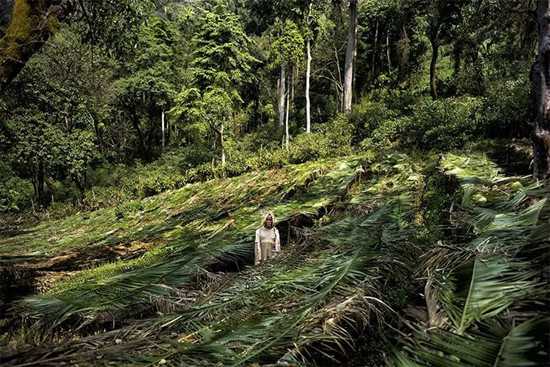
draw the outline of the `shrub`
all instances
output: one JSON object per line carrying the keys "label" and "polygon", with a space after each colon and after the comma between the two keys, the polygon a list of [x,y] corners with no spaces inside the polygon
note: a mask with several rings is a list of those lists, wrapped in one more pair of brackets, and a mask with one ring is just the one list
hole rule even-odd
{"label": "shrub", "polygon": [[440,149],[444,150],[461,147],[468,142],[481,134],[482,130],[482,109],[484,100],[482,98],[466,97],[433,101],[427,100],[421,103],[414,108],[411,124],[408,126],[410,133],[415,139],[416,145],[425,149]]}
{"label": "shrub", "polygon": [[530,83],[527,76],[523,75],[519,79],[503,81],[499,81],[490,85],[487,91],[487,99],[484,107],[486,136],[491,138],[498,137],[528,137],[531,130],[529,125],[530,115],[529,107],[530,103]]}
{"label": "shrub", "polygon": [[404,141],[404,145],[409,145],[408,136],[405,132],[411,124],[411,118],[407,116],[403,117],[389,119],[384,121],[371,133],[370,137],[363,140],[360,145],[362,149],[369,149],[373,148],[380,149],[390,149]]}
{"label": "shrub", "polygon": [[397,112],[389,108],[385,101],[375,101],[370,97],[364,97],[359,104],[355,106],[351,115],[351,121],[355,128],[355,138],[360,141],[366,138],[374,131],[385,121],[395,118],[398,114]]}
{"label": "shrub", "polygon": [[322,157],[332,157],[349,154],[352,152],[352,142],[354,130],[352,125],[345,115],[339,115],[328,123],[320,126],[320,131],[325,137],[325,150]]}
{"label": "shrub", "polygon": [[363,148],[374,146],[379,147],[391,147],[396,144],[424,149],[431,149],[446,150],[461,147],[484,133],[482,109],[484,104],[484,98],[462,97],[437,100],[426,99],[414,106],[411,115],[397,118],[391,118],[381,122],[371,135],[361,143]]}
{"label": "shrub", "polygon": [[351,143],[353,135],[353,126],[344,115],[338,115],[335,119],[330,122],[317,127],[315,132],[308,134],[300,134],[293,140],[288,153],[288,159],[289,163],[301,163],[312,160],[337,156],[351,153]]}
{"label": "shrub", "polygon": [[110,206],[132,199],[138,199],[158,194],[164,191],[181,187],[188,182],[187,174],[182,171],[183,162],[188,153],[186,150],[168,153],[157,161],[149,164],[143,164],[139,163],[132,167],[117,165],[104,164],[89,173],[89,180],[92,187],[84,193],[83,202],[84,207],[88,209],[96,209],[101,207]]}
{"label": "shrub", "polygon": [[17,211],[22,210],[31,206],[31,204],[34,192],[32,183],[28,180],[13,176],[6,179],[2,182],[0,182],[0,212],[7,211]]}

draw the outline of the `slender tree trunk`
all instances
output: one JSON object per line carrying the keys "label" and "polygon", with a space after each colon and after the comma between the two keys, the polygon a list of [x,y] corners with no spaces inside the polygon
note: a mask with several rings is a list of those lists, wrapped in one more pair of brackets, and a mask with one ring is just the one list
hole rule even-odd
{"label": "slender tree trunk", "polygon": [[226,162],[226,156],[224,140],[224,125],[222,122],[220,129],[220,138],[221,156],[221,160],[222,166],[225,166]]}
{"label": "slender tree trunk", "polygon": [[311,64],[312,59],[311,54],[311,42],[308,36],[306,44],[307,57],[306,66],[306,83],[305,87],[306,109],[306,133],[311,133],[311,116],[310,93],[310,86]]}
{"label": "slender tree trunk", "polygon": [[431,40],[432,52],[432,56],[430,66],[430,89],[431,95],[434,100],[438,98],[437,85],[437,65],[439,50],[439,44],[437,40]]}
{"label": "slender tree trunk", "polygon": [[290,95],[290,99],[292,103],[294,102],[295,98],[295,76],[296,72],[295,65],[292,65],[291,69],[290,67],[289,81]]}
{"label": "slender tree trunk", "polygon": [[550,2],[547,0],[539,0],[537,10],[539,42],[539,47],[537,59],[532,69],[532,77],[536,111],[536,115],[535,128],[533,134],[534,162],[534,176],[540,179],[550,179]]}
{"label": "slender tree trunk", "polygon": [[279,121],[279,125],[282,126],[284,125],[285,111],[286,85],[286,75],[285,68],[284,64],[281,64],[280,70],[279,87],[279,98],[278,105]]}
{"label": "slender tree trunk", "polygon": [[341,72],[339,59],[338,54],[336,47],[334,47],[335,61],[336,68],[338,79],[337,83],[336,81],[335,83],[336,87],[337,107],[337,112],[339,112],[343,111],[343,107],[342,82],[342,76]]}
{"label": "slender tree trunk", "polygon": [[344,81],[344,113],[350,113],[352,108],[353,88],[354,70],[353,66],[356,47],[357,27],[358,18],[357,13],[357,0],[350,0],[349,8],[350,18],[345,62]]}
{"label": "slender tree trunk", "polygon": [[287,91],[286,98],[286,105],[285,126],[285,147],[288,151],[289,147],[289,121],[290,101],[290,91]]}
{"label": "slender tree trunk", "polygon": [[161,114],[161,120],[162,138],[162,149],[164,152],[165,148],[165,111],[163,110]]}
{"label": "slender tree trunk", "polygon": [[376,73],[376,65],[378,44],[379,34],[379,21],[377,18],[376,23],[375,34],[373,51],[371,63],[371,71],[372,77],[370,77],[374,80]]}
{"label": "slender tree trunk", "polygon": [[390,32],[388,28],[386,36],[386,54],[388,66],[388,73],[391,73],[392,66],[391,57],[390,38]]}
{"label": "slender tree trunk", "polygon": [[[311,133],[311,110],[310,89],[311,67],[312,58],[311,53],[311,35],[308,34],[306,42],[306,84],[305,88],[306,110],[306,133]],[[308,10],[306,22],[309,31],[310,27],[310,24],[312,8],[312,1],[308,1]]]}

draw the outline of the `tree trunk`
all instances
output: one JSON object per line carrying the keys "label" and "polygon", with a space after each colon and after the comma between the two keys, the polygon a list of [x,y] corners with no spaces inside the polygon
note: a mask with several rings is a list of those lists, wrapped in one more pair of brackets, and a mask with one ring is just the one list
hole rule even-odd
{"label": "tree trunk", "polygon": [[285,68],[284,64],[281,64],[280,70],[279,87],[279,94],[278,92],[279,100],[278,107],[279,121],[279,125],[282,126],[284,125],[285,113],[285,109],[286,87],[286,77]]}
{"label": "tree trunk", "polygon": [[335,62],[338,79],[335,83],[336,88],[337,106],[337,111],[335,112],[339,112],[343,111],[343,95],[342,87],[343,85],[339,59],[338,55],[338,51],[335,46],[334,48]]}
{"label": "tree trunk", "polygon": [[371,75],[372,80],[374,80],[376,76],[376,65],[378,44],[379,34],[379,21],[377,18],[376,23],[373,50],[371,64],[371,71],[372,77]]}
{"label": "tree trunk", "polygon": [[437,85],[437,65],[439,50],[439,44],[437,40],[431,40],[432,52],[432,56],[430,66],[430,91],[431,95],[434,100],[438,98]]}
{"label": "tree trunk", "polygon": [[290,70],[289,81],[289,86],[291,94],[290,96],[291,103],[294,103],[295,99],[295,84],[296,66],[294,65],[293,64]]}
{"label": "tree trunk", "polygon": [[539,179],[550,179],[550,5],[548,0],[539,0],[537,10],[539,42],[538,56],[532,70],[532,79],[536,110],[536,115],[535,128],[533,134],[534,164],[534,176]]}
{"label": "tree trunk", "polygon": [[392,66],[391,57],[390,38],[390,32],[388,28],[386,36],[386,54],[388,66],[388,73],[391,73]]}
{"label": "tree trunk", "polygon": [[286,106],[285,125],[285,147],[288,151],[289,147],[289,120],[290,100],[290,91],[288,91],[286,95]]}
{"label": "tree trunk", "polygon": [[163,110],[161,114],[161,120],[162,138],[162,151],[166,150],[165,149],[165,111]]}
{"label": "tree trunk", "polygon": [[221,156],[221,162],[222,166],[225,166],[226,162],[226,155],[224,141],[224,125],[222,122],[220,129],[220,138]]}
{"label": "tree trunk", "polygon": [[17,75],[32,55],[38,51],[48,39],[53,31],[52,25],[69,13],[73,1],[57,1],[49,0],[45,1],[29,0],[2,0],[1,5],[10,6],[1,10],[0,28],[4,30],[0,35],[0,92],[2,92]]}
{"label": "tree trunk", "polygon": [[356,49],[357,25],[358,20],[357,13],[357,0],[350,0],[349,8],[350,20],[346,52],[344,76],[344,113],[350,113],[352,108],[353,86],[354,70],[353,66]]}
{"label": "tree trunk", "polygon": [[311,64],[312,59],[311,54],[311,42],[308,37],[306,45],[307,56],[306,69],[306,83],[305,87],[306,109],[306,133],[311,133],[311,117],[310,94],[310,86]]}

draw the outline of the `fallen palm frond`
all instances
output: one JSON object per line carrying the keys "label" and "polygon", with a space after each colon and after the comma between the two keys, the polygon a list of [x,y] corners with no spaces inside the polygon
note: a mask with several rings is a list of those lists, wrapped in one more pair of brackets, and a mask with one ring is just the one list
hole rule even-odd
{"label": "fallen palm frond", "polygon": [[415,344],[408,347],[409,355],[400,354],[392,364],[396,367],[418,367],[422,366],[445,367],[515,367],[544,366],[548,361],[548,349],[544,342],[550,335],[550,319],[539,319],[535,318],[521,323],[516,326],[504,323],[499,325],[498,323],[483,325],[485,330],[474,332],[467,336],[459,335],[441,330],[429,332],[424,335],[419,333]]}
{"label": "fallen palm frond", "polygon": [[[355,354],[359,366],[362,353],[374,353],[378,361],[389,359],[384,349],[374,350],[376,340],[383,348],[388,339],[401,334],[401,347],[392,364],[399,366],[526,366],[545,356],[541,348],[548,322],[537,314],[546,298],[541,277],[540,254],[550,247],[546,230],[550,215],[546,189],[524,178],[506,178],[482,155],[446,155],[440,159],[391,154],[369,165],[357,158],[303,165],[215,181],[164,194],[121,219],[126,227],[115,230],[121,240],[157,240],[158,245],[139,258],[99,266],[60,283],[43,295],[24,300],[32,316],[49,326],[62,325],[70,330],[108,320],[116,330],[84,337],[52,352],[33,351],[34,360],[53,365],[61,361],[89,365],[146,365],[231,366],[256,364],[335,365]],[[252,237],[262,211],[272,209],[282,225],[282,236],[289,241],[282,255],[260,268],[245,266],[252,258]],[[4,361],[9,365],[30,357],[16,355]],[[403,317],[403,308],[409,308],[413,319]],[[417,304],[422,288],[425,306]],[[296,231],[301,222],[310,228]]]}
{"label": "fallen palm frond", "polygon": [[531,296],[536,297],[537,283],[533,281],[537,273],[530,269],[528,263],[513,262],[501,257],[491,257],[487,259],[476,258],[470,263],[452,273],[453,278],[446,284],[441,284],[442,292],[441,301],[457,333],[461,335],[475,322],[481,321],[498,315],[519,300]]}
{"label": "fallen palm frond", "polygon": [[[237,189],[238,201],[223,193],[223,210],[213,210],[210,204],[205,218],[188,206],[182,211],[170,210],[170,217],[183,221],[179,228],[172,228],[163,235],[171,241],[138,259],[107,265],[85,272],[55,287],[45,295],[24,300],[38,319],[55,326],[79,316],[81,321],[74,326],[82,326],[82,321],[91,322],[106,314],[115,319],[138,313],[153,300],[161,299],[174,305],[168,313],[128,325],[115,334],[106,333],[104,339],[90,336],[81,342],[86,345],[93,337],[96,353],[90,355],[67,350],[65,361],[73,358],[83,364],[93,363],[96,357],[119,364],[147,364],[162,361],[174,365],[238,365],[256,362],[273,362],[305,363],[312,360],[335,360],[360,347],[355,341],[356,336],[382,323],[386,314],[393,314],[392,305],[385,300],[380,288],[397,272],[406,273],[410,271],[399,257],[406,252],[415,235],[414,210],[417,204],[411,194],[418,188],[421,177],[404,156],[394,156],[367,182],[358,179],[363,173],[360,160],[348,160],[292,178],[297,184],[280,196],[271,191],[261,200],[257,197],[264,194],[252,179]],[[260,207],[269,207],[282,222],[293,223],[293,219],[305,214],[314,218],[321,212],[325,217],[303,234],[303,243],[293,243],[271,265],[253,268],[239,267],[235,275],[224,275],[223,287],[207,288],[196,284],[198,279],[210,277],[209,265],[227,262],[237,263],[251,256],[252,233],[258,224]],[[177,290],[183,286],[198,287],[199,294],[191,302],[179,301],[185,294]],[[213,196],[203,198],[197,193],[189,196],[188,202],[198,205]],[[115,346],[111,345],[117,337],[124,341]],[[255,191],[254,195],[243,194],[246,190]]]}
{"label": "fallen palm frond", "polygon": [[449,155],[442,160],[442,167],[445,172],[458,178],[463,189],[462,209],[472,230],[473,238],[470,242],[443,246],[436,248],[424,257],[424,271],[433,282],[435,289],[435,301],[442,307],[442,317],[451,321],[438,328],[416,333],[417,337],[406,341],[403,351],[399,352],[390,364],[398,366],[542,366],[548,357],[548,336],[549,314],[542,306],[548,296],[542,276],[543,268],[533,247],[538,248],[548,246],[549,237],[540,235],[548,216],[548,189],[525,178],[515,179],[504,179],[493,164],[483,157],[462,157],[455,155]]}
{"label": "fallen palm frond", "polygon": [[[31,311],[31,317],[43,320],[55,327],[77,314],[85,320],[94,321],[98,314],[106,312],[122,317],[129,307],[134,307],[133,312],[146,307],[150,300],[170,296],[176,288],[193,282],[207,272],[210,265],[218,263],[243,263],[252,257],[253,233],[258,224],[258,206],[269,207],[282,222],[301,214],[314,215],[319,209],[328,205],[342,195],[358,173],[360,159],[351,159],[346,162],[310,165],[301,168],[308,174],[293,175],[282,172],[282,177],[266,178],[264,172],[253,178],[246,177],[242,180],[231,179],[227,182],[211,183],[191,195],[186,193],[187,200],[201,207],[208,205],[208,211],[199,213],[185,203],[181,206],[184,210],[175,215],[172,211],[171,218],[178,217],[184,224],[166,234],[167,245],[137,260],[123,261],[115,265],[109,265],[91,270],[59,284],[46,294],[25,299],[21,305]],[[305,185],[303,194],[287,199],[273,195],[273,187],[283,186],[293,182],[294,190]],[[166,232],[165,227],[159,229],[148,228],[148,232],[156,236]],[[323,167],[324,174],[318,169],[310,170],[316,167]]]}

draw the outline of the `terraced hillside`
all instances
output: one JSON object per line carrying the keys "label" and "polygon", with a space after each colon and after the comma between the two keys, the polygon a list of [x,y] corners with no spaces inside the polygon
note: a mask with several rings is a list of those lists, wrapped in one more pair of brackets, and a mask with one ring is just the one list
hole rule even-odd
{"label": "terraced hillside", "polygon": [[[381,157],[357,156],[305,164],[187,186],[182,189],[121,206],[44,223],[24,233],[0,240],[0,256],[4,297],[0,361],[1,365],[138,365],[231,366],[246,365],[465,366],[542,366],[547,359],[549,320],[545,272],[548,262],[550,214],[547,189],[525,177],[506,177],[483,153],[456,154],[442,156],[391,154]],[[252,267],[254,232],[265,209],[274,211],[282,237],[283,253],[267,265]],[[26,286],[29,295],[15,300],[10,288]]]}

